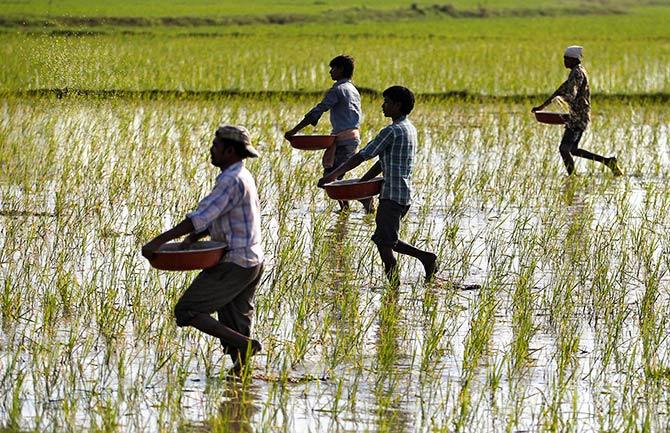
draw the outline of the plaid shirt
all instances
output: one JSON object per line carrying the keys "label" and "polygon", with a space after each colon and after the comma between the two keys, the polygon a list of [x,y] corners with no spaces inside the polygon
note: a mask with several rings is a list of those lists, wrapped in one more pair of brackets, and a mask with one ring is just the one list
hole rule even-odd
{"label": "plaid shirt", "polygon": [[260,209],[256,186],[252,175],[244,166],[243,162],[238,162],[228,167],[217,176],[216,183],[212,192],[200,201],[196,210],[187,214],[197,233],[208,230],[212,240],[226,243],[228,250],[222,261],[234,263],[245,268],[251,268],[263,262],[264,255],[261,243],[260,226]]}
{"label": "plaid shirt", "polygon": [[343,79],[337,81],[327,92],[322,101],[309,111],[304,117],[315,126],[318,121],[324,112],[330,110],[330,120],[332,127],[332,134],[336,134],[342,131],[350,129],[358,129],[360,125],[360,121],[362,116],[360,95],[357,89],[349,79]]}
{"label": "plaid shirt", "polygon": [[358,154],[366,160],[378,155],[380,160],[384,178],[384,183],[380,195],[380,199],[390,199],[402,205],[408,205],[411,201],[411,177],[413,162],[418,140],[416,129],[406,116],[402,116],[380,131],[378,135],[363,148]]}
{"label": "plaid shirt", "polygon": [[590,120],[590,91],[587,74],[583,66],[580,63],[571,70],[568,78],[558,89],[553,95],[559,96],[569,104],[569,115],[565,126],[570,129],[585,130]]}

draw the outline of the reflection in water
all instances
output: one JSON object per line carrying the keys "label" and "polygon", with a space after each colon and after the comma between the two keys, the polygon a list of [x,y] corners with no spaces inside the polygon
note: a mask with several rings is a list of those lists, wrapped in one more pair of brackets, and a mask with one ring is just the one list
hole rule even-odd
{"label": "reflection in water", "polygon": [[576,208],[578,208],[584,205],[583,192],[579,188],[579,182],[576,175],[572,176],[566,176],[563,180],[561,191],[561,194],[568,213],[572,214]]}
{"label": "reflection in water", "polygon": [[252,419],[259,411],[259,406],[256,404],[259,399],[257,386],[250,384],[232,380],[227,383],[219,410],[217,415],[209,420],[204,427],[206,431],[217,432],[246,433],[254,433]]}
{"label": "reflection in water", "polygon": [[403,406],[403,397],[409,395],[401,389],[411,383],[411,365],[403,365],[402,360],[407,358],[408,354],[403,353],[402,342],[406,339],[401,329],[406,325],[401,322],[402,314],[399,303],[399,289],[386,287],[382,297],[379,313],[379,326],[377,334],[377,363],[374,393],[376,403],[377,431],[382,432],[404,432],[410,430],[412,416]]}
{"label": "reflection in water", "polygon": [[566,208],[566,214],[569,220],[565,232],[564,245],[566,256],[572,261],[579,261],[579,256],[583,253],[584,247],[583,242],[588,241],[583,237],[589,234],[589,226],[591,222],[592,212],[585,200],[584,188],[577,176],[570,176],[565,178],[563,185],[563,196]]}
{"label": "reflection in water", "polygon": [[331,254],[329,262],[330,264],[329,271],[330,269],[331,287],[335,292],[344,281],[352,279],[348,274],[348,266],[346,254],[344,254],[345,244],[349,230],[347,224],[348,220],[345,214],[339,214],[335,224],[329,232],[329,241],[331,244]]}

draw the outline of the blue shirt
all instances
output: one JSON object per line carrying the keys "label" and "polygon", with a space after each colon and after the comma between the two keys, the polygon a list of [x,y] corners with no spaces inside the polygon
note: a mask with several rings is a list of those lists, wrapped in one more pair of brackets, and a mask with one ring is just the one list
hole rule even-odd
{"label": "blue shirt", "polygon": [[405,115],[396,120],[390,125],[382,129],[377,136],[364,147],[358,154],[365,160],[379,156],[384,179],[384,183],[380,195],[380,199],[390,199],[402,205],[409,205],[411,201],[411,177],[414,158],[418,142],[416,129]]}
{"label": "blue shirt", "polygon": [[228,250],[222,261],[234,263],[245,268],[251,268],[263,262],[264,256],[261,242],[260,219],[260,209],[256,186],[252,175],[244,166],[243,162],[238,162],[228,167],[217,176],[216,183],[212,192],[200,201],[196,210],[187,214],[197,233],[208,230],[212,240],[225,243]]}
{"label": "blue shirt", "polygon": [[336,134],[342,131],[350,129],[359,129],[362,116],[360,94],[349,78],[337,81],[327,92],[322,101],[308,112],[305,117],[310,123],[316,125],[324,112],[330,110],[330,120],[332,127],[331,134]]}

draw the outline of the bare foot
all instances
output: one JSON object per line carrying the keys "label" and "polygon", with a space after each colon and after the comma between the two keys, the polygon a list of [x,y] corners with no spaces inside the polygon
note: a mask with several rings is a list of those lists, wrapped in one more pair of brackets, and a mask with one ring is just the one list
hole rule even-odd
{"label": "bare foot", "polygon": [[398,289],[400,286],[400,280],[399,269],[396,263],[396,265],[386,268],[385,271],[389,286],[394,289]]}
{"label": "bare foot", "polygon": [[229,375],[239,376],[244,368],[246,362],[250,360],[252,356],[262,351],[262,347],[261,343],[257,340],[251,339],[247,346],[239,349],[238,355],[236,359],[232,368],[228,372]]}
{"label": "bare foot", "polygon": [[427,258],[422,261],[425,271],[425,282],[427,283],[432,281],[438,269],[437,260],[437,256],[433,253],[428,253]]}
{"label": "bare foot", "polygon": [[618,162],[616,157],[609,157],[611,158],[606,158],[605,163],[606,166],[611,170],[613,175],[616,176],[622,176],[623,172],[618,165]]}

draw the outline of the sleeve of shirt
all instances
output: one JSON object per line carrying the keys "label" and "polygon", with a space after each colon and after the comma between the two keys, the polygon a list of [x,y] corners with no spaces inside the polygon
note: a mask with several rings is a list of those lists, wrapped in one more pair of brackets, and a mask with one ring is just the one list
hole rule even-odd
{"label": "sleeve of shirt", "polygon": [[222,214],[229,212],[241,199],[239,186],[237,181],[233,178],[228,178],[221,182],[218,182],[213,191],[199,202],[196,210],[187,214],[193,225],[196,233],[204,232],[210,226],[212,222]]}
{"label": "sleeve of shirt", "polygon": [[316,124],[325,111],[329,110],[338,102],[339,98],[339,89],[333,85],[327,92],[322,101],[309,111],[304,117],[311,122],[314,126]]}
{"label": "sleeve of shirt", "polygon": [[579,87],[581,76],[576,69],[573,69],[570,74],[568,78],[558,89],[555,94],[567,100],[568,102],[573,100],[577,93]]}
{"label": "sleeve of shirt", "polygon": [[370,159],[378,155],[388,146],[393,142],[394,138],[394,130],[390,127],[386,127],[380,131],[378,135],[363,148],[358,154],[365,160]]}

